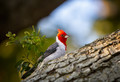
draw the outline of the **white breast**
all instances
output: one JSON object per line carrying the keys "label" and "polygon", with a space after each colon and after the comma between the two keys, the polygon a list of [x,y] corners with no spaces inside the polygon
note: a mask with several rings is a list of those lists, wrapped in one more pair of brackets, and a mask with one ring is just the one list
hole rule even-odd
{"label": "white breast", "polygon": [[59,46],[57,48],[56,52],[50,55],[44,59],[44,62],[49,62],[47,61],[52,60],[60,57],[65,55],[65,45],[63,43],[59,41],[58,37],[56,37],[56,42],[57,42]]}

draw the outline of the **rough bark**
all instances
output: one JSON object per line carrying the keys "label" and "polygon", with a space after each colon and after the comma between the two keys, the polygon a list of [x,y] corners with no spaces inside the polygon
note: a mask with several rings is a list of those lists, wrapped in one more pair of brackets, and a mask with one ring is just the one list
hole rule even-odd
{"label": "rough bark", "polygon": [[5,34],[9,31],[16,32],[16,33],[25,28],[27,28],[33,25],[36,25],[38,21],[42,18],[47,16],[56,8],[66,0],[0,0],[0,42],[6,38]]}
{"label": "rough bark", "polygon": [[116,31],[111,34],[95,41],[90,44],[86,45],[83,47],[77,50],[67,54],[63,57],[61,57],[57,59],[51,61],[44,65],[43,68],[40,69],[38,65],[38,67],[34,73],[30,76],[24,80],[22,81],[25,82],[63,82],[67,81],[72,82],[120,82],[120,30]]}

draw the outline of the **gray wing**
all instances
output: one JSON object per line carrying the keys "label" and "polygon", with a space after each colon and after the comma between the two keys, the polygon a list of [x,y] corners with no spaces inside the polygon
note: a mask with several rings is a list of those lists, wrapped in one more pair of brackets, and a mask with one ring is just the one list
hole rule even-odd
{"label": "gray wing", "polygon": [[48,47],[48,48],[45,52],[43,56],[43,58],[46,58],[47,57],[56,51],[58,46],[59,46],[57,42],[55,42],[55,43]]}

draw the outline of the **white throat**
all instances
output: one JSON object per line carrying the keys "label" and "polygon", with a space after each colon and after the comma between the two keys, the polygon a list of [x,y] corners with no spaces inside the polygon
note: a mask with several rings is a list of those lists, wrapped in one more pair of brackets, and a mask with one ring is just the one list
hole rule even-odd
{"label": "white throat", "polygon": [[59,47],[65,50],[65,45],[59,40],[57,36],[56,37],[56,41],[59,45]]}
{"label": "white throat", "polygon": [[49,62],[47,61],[52,60],[60,57],[65,55],[65,46],[58,38],[57,36],[56,38],[56,42],[57,42],[59,46],[58,46],[56,51],[55,52],[44,59],[44,62]]}

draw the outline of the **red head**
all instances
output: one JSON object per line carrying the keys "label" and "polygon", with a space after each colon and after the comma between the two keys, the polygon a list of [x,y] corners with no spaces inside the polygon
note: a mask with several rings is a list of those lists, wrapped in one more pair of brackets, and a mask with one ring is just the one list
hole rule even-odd
{"label": "red head", "polygon": [[57,36],[60,41],[66,46],[66,42],[68,37],[70,37],[62,30],[58,29],[58,33]]}

